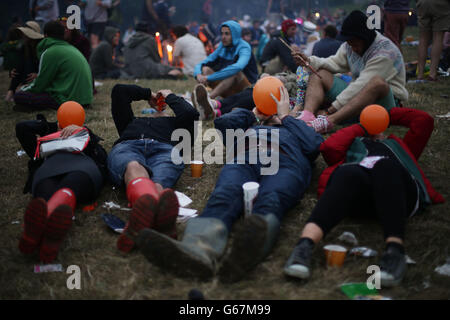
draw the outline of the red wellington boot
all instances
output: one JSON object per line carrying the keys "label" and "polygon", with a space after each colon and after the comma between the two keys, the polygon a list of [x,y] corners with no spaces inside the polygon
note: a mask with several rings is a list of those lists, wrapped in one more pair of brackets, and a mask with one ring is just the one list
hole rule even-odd
{"label": "red wellington boot", "polygon": [[158,202],[159,196],[154,182],[147,178],[141,177],[133,180],[128,184],[126,192],[127,193],[127,197],[132,207],[132,211],[129,219],[121,235],[118,240],[117,245],[118,249],[124,252],[129,252],[134,248],[135,244],[134,240],[137,236],[140,230],[147,228],[153,228],[156,213],[158,209]]}
{"label": "red wellington boot", "polygon": [[47,213],[47,204],[44,199],[40,198],[33,198],[28,204],[24,216],[24,230],[21,238],[19,242],[19,249],[22,253],[27,254],[33,253],[40,243],[46,225]]}
{"label": "red wellington boot", "polygon": [[43,263],[50,263],[56,258],[60,247],[66,235],[72,224],[73,212],[76,205],[76,198],[72,190],[67,188],[62,188],[53,194],[53,195],[48,202],[48,213],[47,222],[40,250],[40,258]]}

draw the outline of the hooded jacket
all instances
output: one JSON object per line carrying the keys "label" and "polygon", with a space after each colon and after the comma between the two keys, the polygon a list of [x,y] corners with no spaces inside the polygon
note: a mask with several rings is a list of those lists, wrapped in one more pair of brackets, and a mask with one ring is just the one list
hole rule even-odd
{"label": "hooded jacket", "polygon": [[99,76],[117,68],[113,62],[113,46],[112,42],[115,35],[119,30],[113,27],[106,27],[104,33],[104,39],[94,50],[91,55],[89,63],[91,67],[94,77]]}
{"label": "hooded jacket", "polygon": [[167,75],[173,68],[169,66],[160,63],[160,58],[154,37],[142,31],[138,31],[130,38],[123,50],[125,63],[125,71],[134,78],[159,78]]}
{"label": "hooded jacket", "polygon": [[80,51],[65,41],[49,37],[40,41],[37,47],[39,62],[39,69],[37,78],[30,84],[22,88],[23,91],[27,91],[35,93],[40,93],[44,92],[48,93],[54,98],[57,103],[61,104],[66,101],[75,101],[83,105],[91,104],[93,98],[92,79],[91,71],[88,63]]}
{"label": "hooded jacket", "polygon": [[232,45],[226,48],[221,41],[218,48],[203,61],[196,65],[194,72],[194,77],[201,73],[202,66],[206,65],[212,68],[215,72],[212,74],[207,76],[207,81],[216,81],[228,78],[236,74],[241,71],[245,74],[248,80],[252,83],[256,82],[258,73],[256,63],[249,44],[241,38],[241,27],[237,22],[229,20],[223,23],[220,28],[224,27],[224,26],[229,28],[232,36]]}

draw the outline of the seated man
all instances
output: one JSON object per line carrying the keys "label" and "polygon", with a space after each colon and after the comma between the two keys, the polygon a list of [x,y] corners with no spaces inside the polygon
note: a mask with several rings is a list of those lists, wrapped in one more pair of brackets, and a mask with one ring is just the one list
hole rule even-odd
{"label": "seated man", "polygon": [[206,53],[204,45],[200,39],[190,34],[185,26],[178,25],[172,28],[172,34],[175,39],[174,48],[174,52],[173,54],[175,62],[182,62],[183,66],[182,70],[184,74],[191,76],[193,75],[195,66],[206,58]]}
{"label": "seated man", "polygon": [[335,55],[337,51],[342,44],[342,42],[336,39],[338,32],[335,26],[331,25],[327,25],[324,29],[324,38],[315,43],[312,51],[312,55],[316,57],[323,58],[327,58],[327,57]]}
{"label": "seated man", "polygon": [[[138,240],[142,252],[150,261],[162,268],[182,276],[192,276],[205,279],[214,275],[217,260],[223,255],[232,226],[239,218],[243,210],[243,184],[250,181],[256,181],[260,184],[258,195],[254,203],[252,213],[245,218],[240,230],[236,230],[231,250],[225,258],[218,274],[223,282],[233,282],[241,279],[270,253],[278,236],[281,220],[288,210],[295,206],[302,197],[311,179],[311,164],[317,156],[322,137],[304,123],[289,116],[290,107],[287,90],[282,86],[280,99],[277,103],[278,114],[269,118],[264,116],[255,108],[253,112],[245,109],[237,109],[215,120],[215,127],[222,135],[226,145],[226,129],[247,131],[245,136],[234,136],[233,147],[227,150],[227,164],[223,167],[213,192],[202,214],[188,221],[182,240],[177,241],[153,230],[146,229],[140,232]],[[267,154],[268,150],[270,155],[269,161],[264,166],[261,153]],[[261,120],[265,122],[261,125],[254,123]],[[233,149],[243,150],[235,153]],[[266,168],[273,171],[265,173]],[[260,154],[257,161],[256,153]],[[256,139],[260,142],[257,146]]]}
{"label": "seated man", "polygon": [[297,25],[293,20],[289,19],[282,22],[282,29],[279,35],[272,38],[266,46],[265,46],[260,62],[263,67],[265,73],[272,74],[289,70],[294,73],[296,72],[297,66],[291,54],[291,50],[286,45],[282,43],[281,39],[291,46],[292,42],[292,38],[296,35]]}
{"label": "seated man", "polygon": [[[221,25],[221,42],[216,50],[204,60],[195,66],[194,76],[201,85],[208,85],[213,89],[210,95],[213,99],[220,96],[224,98],[239,92],[256,82],[258,73],[255,59],[252,53],[250,45],[241,38],[241,27],[237,22],[229,20]],[[193,96],[194,105],[196,100],[196,89],[194,89]]]}
{"label": "seated man", "polygon": [[169,90],[163,90],[159,92],[176,115],[175,117],[167,117],[164,112],[159,112],[152,117],[135,118],[131,106],[132,101],[147,100],[151,106],[155,106],[156,96],[150,90],[134,85],[119,85],[114,86],[111,94],[112,102],[112,116],[120,137],[116,142],[108,157],[108,168],[112,182],[118,186],[125,184],[127,197],[132,208],[131,215],[122,235],[119,237],[117,245],[120,251],[129,252],[134,246],[134,238],[142,228],[153,228],[176,238],[176,228],[175,224],[178,213],[178,203],[176,195],[171,189],[176,183],[183,171],[184,167],[183,163],[175,165],[171,157],[173,146],[177,144],[171,141],[172,132],[180,128],[187,129],[194,138],[194,121],[198,119],[198,112],[185,100],[175,95]]}
{"label": "seated man", "polygon": [[[327,58],[307,57],[299,52],[292,54],[299,65],[305,66],[304,61],[308,61],[319,73],[321,77],[311,74],[306,92],[304,107],[301,119],[310,123],[316,131],[322,133],[330,131],[335,125],[357,117],[365,106],[376,103],[389,110],[393,107],[400,105],[400,101],[405,101],[408,97],[408,92],[405,87],[406,80],[405,69],[402,54],[392,41],[375,31],[367,28],[367,16],[360,11],[353,11],[344,21],[341,31],[341,37],[348,39],[339,49],[335,55]],[[352,72],[353,81],[349,84],[333,74]],[[316,119],[319,109],[328,103],[332,105],[326,110],[327,116],[321,115]]]}
{"label": "seated man", "polygon": [[120,35],[119,30],[113,27],[106,27],[104,33],[104,40],[100,42],[98,46],[94,49],[90,57],[89,63],[92,69],[93,74],[96,79],[104,79],[106,78],[117,79],[121,76],[120,69],[124,65],[114,60],[114,49],[119,45]]}
{"label": "seated man", "polygon": [[161,63],[161,58],[159,55],[156,42],[154,37],[148,33],[149,28],[147,23],[141,22],[136,25],[136,32],[129,40],[123,50],[125,62],[125,70],[127,74],[133,78],[145,78],[149,79],[154,78],[175,78],[182,75],[182,72],[178,69]]}
{"label": "seated man", "polygon": [[44,28],[45,38],[39,42],[37,49],[39,61],[39,71],[36,79],[30,84],[23,87],[15,94],[14,99],[15,103],[20,106],[24,106],[33,109],[40,109],[49,108],[56,109],[63,103],[67,101],[75,101],[86,107],[92,102],[93,95],[91,71],[88,63],[80,51],[68,43],[64,40],[65,28],[61,25],[59,21],[51,21],[46,24]]}

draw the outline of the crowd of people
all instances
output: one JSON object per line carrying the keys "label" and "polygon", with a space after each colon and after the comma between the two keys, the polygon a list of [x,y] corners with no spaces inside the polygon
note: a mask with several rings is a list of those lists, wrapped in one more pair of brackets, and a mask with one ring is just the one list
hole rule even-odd
{"label": "crowd of people", "polygon": [[[117,57],[121,32],[113,26],[106,26],[107,10],[119,1],[84,1],[88,36],[67,28],[67,19],[50,15],[54,7],[41,7],[39,0],[33,8],[36,20],[12,26],[9,32],[7,45],[2,46],[6,68],[10,69],[11,83],[5,99],[15,101],[18,110],[58,109],[65,101],[76,101],[88,112],[93,101],[94,79],[166,78],[178,79],[184,75],[192,77],[198,82],[192,91],[192,103],[167,89],[156,92],[136,85],[115,84],[111,93],[111,114],[119,136],[108,155],[100,143],[101,139],[84,125],[50,123],[42,116],[15,125],[17,138],[29,157],[29,176],[24,191],[34,195],[25,211],[23,232],[19,244],[21,252],[29,254],[39,249],[40,259],[47,263],[53,261],[71,224],[76,204],[94,202],[106,180],[124,189],[132,211],[116,247],[126,253],[137,246],[151,263],[178,275],[208,279],[217,273],[223,282],[239,281],[270,254],[277,240],[284,215],[300,201],[310,183],[314,162],[321,153],[328,166],[320,176],[318,191],[319,198],[283,270],[287,276],[305,279],[310,278],[313,249],[344,217],[365,215],[379,220],[383,228],[386,248],[380,260],[382,286],[399,285],[406,271],[404,240],[407,218],[431,204],[444,202],[443,197],[433,188],[418,164],[418,160],[433,131],[433,118],[425,112],[404,107],[408,99],[405,65],[400,47],[404,26],[404,13],[398,4],[406,1],[386,1],[385,35],[368,27],[366,13],[355,9],[337,24],[333,17],[309,15],[298,19],[285,19],[280,1],[268,1],[265,30],[259,20],[252,21],[248,15],[242,21],[228,20],[220,24],[216,36],[210,20],[212,1],[206,1],[203,8],[205,24],[192,35],[191,26],[171,25],[170,9],[165,1],[144,1],[143,17],[134,30],[129,32],[121,50],[124,61]],[[227,146],[227,130],[252,129],[256,138],[265,140],[268,146],[278,144],[279,171],[272,175],[261,175],[261,169],[267,165],[259,157],[256,163],[250,162],[251,146],[246,145],[244,165],[235,160],[224,165],[203,212],[188,221],[182,237],[177,236],[176,222],[179,204],[173,189],[184,170],[184,162],[173,162],[177,144],[170,139],[175,130],[186,129],[195,143],[194,128],[196,120],[211,120]],[[431,81],[436,81],[442,38],[450,26],[450,4],[443,0],[432,0],[441,6],[440,11],[420,0],[417,5],[422,40],[429,41],[433,35]],[[44,136],[59,131],[64,139],[85,130],[90,137],[82,152],[57,151],[43,158],[36,156],[37,136]],[[389,113],[391,126],[402,126],[409,129],[403,138],[370,133],[358,120],[365,106],[379,104]],[[259,109],[253,98],[255,82],[272,75],[281,81],[280,98],[273,97],[277,112],[269,117]],[[230,250],[225,250],[234,224],[243,213],[243,183],[256,180],[260,186],[252,211],[236,231]],[[147,117],[138,117],[133,113],[132,102],[146,100],[157,112]],[[161,40],[174,42],[173,61],[163,63]],[[343,127],[325,140],[322,134],[334,132],[339,125]],[[168,116],[163,110],[168,106],[176,116]],[[419,78],[423,78],[423,69],[419,60]],[[158,105],[161,98],[165,100],[165,107]],[[419,46],[419,59],[424,54]]]}

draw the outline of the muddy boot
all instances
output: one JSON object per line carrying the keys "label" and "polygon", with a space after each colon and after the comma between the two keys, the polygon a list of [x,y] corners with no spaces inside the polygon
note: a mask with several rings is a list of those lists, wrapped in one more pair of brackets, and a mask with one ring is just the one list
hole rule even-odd
{"label": "muddy boot", "polygon": [[230,250],[223,262],[219,272],[219,277],[221,282],[229,283],[239,281],[269,254],[275,243],[278,235],[280,223],[276,216],[272,214],[265,215],[251,214],[237,230]]}
{"label": "muddy boot", "polygon": [[138,243],[141,250],[148,260],[161,268],[182,277],[193,277],[205,280],[209,279],[214,275],[216,260],[223,254],[228,238],[228,230],[221,220],[214,218],[192,218],[187,224],[182,241],[178,241],[154,230],[148,229],[142,230],[139,234]]}

